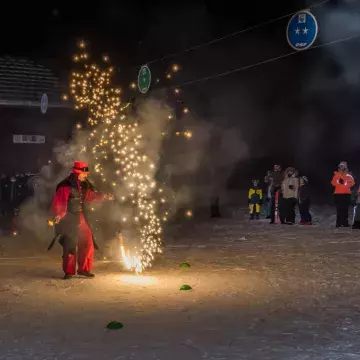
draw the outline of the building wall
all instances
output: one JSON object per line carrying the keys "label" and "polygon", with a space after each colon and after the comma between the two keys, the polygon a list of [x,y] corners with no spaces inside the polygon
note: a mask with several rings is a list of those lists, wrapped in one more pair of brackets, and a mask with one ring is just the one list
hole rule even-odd
{"label": "building wall", "polygon": [[[0,173],[6,174],[32,172],[36,172],[46,163],[51,159],[52,149],[57,140],[67,140],[71,137],[72,131],[80,115],[71,109],[65,108],[48,108],[46,114],[41,113],[40,108],[30,107],[23,107],[19,108],[13,107],[0,107]],[[13,134],[34,135],[45,135],[45,144],[13,144]]]}

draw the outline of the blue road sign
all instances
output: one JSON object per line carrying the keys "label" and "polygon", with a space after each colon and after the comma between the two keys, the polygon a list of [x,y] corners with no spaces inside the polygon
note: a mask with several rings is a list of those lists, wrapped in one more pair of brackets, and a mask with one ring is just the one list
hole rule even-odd
{"label": "blue road sign", "polygon": [[305,50],[311,47],[315,40],[318,34],[318,27],[317,20],[311,12],[307,10],[299,11],[299,12],[292,16],[288,23],[286,35],[287,35],[287,40],[289,44],[293,49],[298,50]]}
{"label": "blue road sign", "polygon": [[43,94],[41,98],[41,102],[40,106],[42,114],[45,114],[47,110],[48,106],[48,96],[45,94]]}

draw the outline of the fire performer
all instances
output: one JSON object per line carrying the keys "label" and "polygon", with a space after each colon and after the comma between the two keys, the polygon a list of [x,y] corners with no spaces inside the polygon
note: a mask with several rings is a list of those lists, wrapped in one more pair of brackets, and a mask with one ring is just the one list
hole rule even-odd
{"label": "fire performer", "polygon": [[95,191],[94,188],[87,178],[89,172],[88,163],[80,161],[75,161],[71,175],[58,184],[52,206],[52,211],[54,215],[54,220],[56,232],[60,238],[60,243],[63,247],[63,263],[64,279],[70,279],[76,274],[76,260],[78,264],[78,274],[89,278],[95,276],[91,271],[93,265],[94,247],[97,247],[95,243],[89,226],[86,217],[86,211],[84,208],[84,203],[89,202],[100,202],[104,200],[114,200],[113,194],[103,194]]}

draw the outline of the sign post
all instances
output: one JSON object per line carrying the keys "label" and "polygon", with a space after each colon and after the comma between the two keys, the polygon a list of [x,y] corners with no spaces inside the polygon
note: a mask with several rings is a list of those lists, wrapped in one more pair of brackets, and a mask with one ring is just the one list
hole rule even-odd
{"label": "sign post", "polygon": [[317,21],[314,15],[308,10],[302,10],[293,15],[288,22],[286,34],[289,45],[294,49],[298,51],[305,50],[309,49],[315,41],[317,37],[318,33],[318,26]]}
{"label": "sign post", "polygon": [[149,68],[147,65],[143,65],[140,69],[139,73],[138,74],[138,85],[139,91],[143,94],[147,93],[150,88],[151,84],[151,73]]}

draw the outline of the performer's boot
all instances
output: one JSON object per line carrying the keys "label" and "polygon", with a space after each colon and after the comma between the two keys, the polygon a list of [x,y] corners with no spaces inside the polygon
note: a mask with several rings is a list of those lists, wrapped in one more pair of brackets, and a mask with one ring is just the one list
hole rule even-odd
{"label": "performer's boot", "polygon": [[87,271],[78,271],[78,275],[79,275],[91,278],[95,277],[95,274],[92,273]]}
{"label": "performer's boot", "polygon": [[65,274],[63,278],[64,280],[68,280],[73,278],[73,275],[67,274]]}

